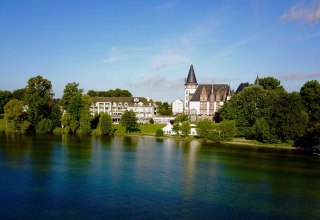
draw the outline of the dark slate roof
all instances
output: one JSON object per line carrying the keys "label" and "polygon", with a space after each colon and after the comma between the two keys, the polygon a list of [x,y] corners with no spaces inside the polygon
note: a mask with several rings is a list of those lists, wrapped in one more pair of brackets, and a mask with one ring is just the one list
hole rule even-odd
{"label": "dark slate roof", "polygon": [[193,65],[191,64],[188,75],[187,79],[186,84],[197,84],[197,82],[194,70]]}
{"label": "dark slate roof", "polygon": [[245,89],[245,88],[249,86],[249,83],[247,82],[245,83],[241,83],[238,87],[236,91],[236,93],[238,93]]}
{"label": "dark slate roof", "polygon": [[127,103],[128,103],[129,106],[134,106],[135,101],[133,100],[137,99],[140,101],[136,102],[137,103],[142,102],[144,106],[149,106],[149,103],[154,104],[150,98],[150,101],[148,102],[146,98],[142,97],[93,97],[91,98],[93,103],[102,102],[106,102],[117,103],[117,104],[121,102],[122,104]]}
{"label": "dark slate roof", "polygon": [[210,95],[212,90],[213,90],[213,94],[217,95],[218,92],[226,98],[229,94],[228,94],[230,89],[228,84],[199,84],[195,92],[190,101],[200,101],[200,95],[202,91],[202,90],[204,86],[207,92],[209,98]]}

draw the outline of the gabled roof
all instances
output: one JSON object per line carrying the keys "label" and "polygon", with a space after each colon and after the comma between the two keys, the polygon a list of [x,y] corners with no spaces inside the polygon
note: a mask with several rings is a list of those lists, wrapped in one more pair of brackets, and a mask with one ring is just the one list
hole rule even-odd
{"label": "gabled roof", "polygon": [[186,84],[197,84],[197,82],[194,70],[193,65],[191,64],[188,75],[186,82]]}
{"label": "gabled roof", "polygon": [[200,95],[203,88],[205,88],[209,97],[212,91],[216,96],[218,93],[223,96],[226,97],[228,96],[229,86],[230,85],[224,84],[199,84],[195,92],[190,101],[200,101]]}
{"label": "gabled roof", "polygon": [[241,83],[238,88],[237,87],[236,93],[238,93],[245,89],[245,88],[249,86],[249,83],[247,82],[245,83]]}

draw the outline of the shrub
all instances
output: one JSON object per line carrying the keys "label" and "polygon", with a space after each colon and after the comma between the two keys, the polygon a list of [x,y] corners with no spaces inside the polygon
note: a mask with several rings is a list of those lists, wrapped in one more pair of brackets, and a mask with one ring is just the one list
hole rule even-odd
{"label": "shrub", "polygon": [[158,137],[162,137],[164,134],[163,130],[162,129],[158,129],[156,132],[156,136]]}
{"label": "shrub", "polygon": [[53,124],[52,120],[45,118],[40,121],[36,127],[36,132],[39,134],[51,133],[53,128]]}
{"label": "shrub", "polygon": [[63,131],[64,129],[60,127],[56,127],[53,131],[53,134],[58,135],[64,134],[63,133]]}
{"label": "shrub", "polygon": [[149,122],[150,124],[154,124],[154,122],[153,118],[150,118]]}

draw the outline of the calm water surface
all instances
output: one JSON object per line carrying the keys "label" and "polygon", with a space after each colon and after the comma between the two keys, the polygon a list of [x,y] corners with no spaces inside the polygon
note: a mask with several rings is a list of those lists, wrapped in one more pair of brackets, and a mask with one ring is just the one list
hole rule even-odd
{"label": "calm water surface", "polygon": [[0,136],[0,219],[236,219],[320,219],[320,157],[303,155],[296,151],[279,149],[261,148],[231,145],[203,144],[197,141],[185,142],[171,139],[159,140],[148,137],[125,137],[103,138],[81,137],[39,136]]}

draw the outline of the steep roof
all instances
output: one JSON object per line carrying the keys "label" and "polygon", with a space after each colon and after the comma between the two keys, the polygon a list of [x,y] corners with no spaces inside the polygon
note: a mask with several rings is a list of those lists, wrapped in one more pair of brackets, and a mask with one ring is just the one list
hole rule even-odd
{"label": "steep roof", "polygon": [[200,95],[202,91],[203,88],[205,88],[207,92],[208,96],[209,97],[211,93],[215,94],[216,96],[219,92],[219,94],[226,98],[229,94],[228,93],[229,89],[229,85],[225,84],[199,84],[195,92],[190,101],[200,101]]}
{"label": "steep roof", "polygon": [[197,82],[194,70],[193,65],[191,64],[188,75],[187,79],[186,84],[197,84]]}
{"label": "steep roof", "polygon": [[247,82],[245,83],[241,83],[238,87],[236,91],[236,93],[238,93],[245,89],[245,88],[249,86],[249,83]]}

